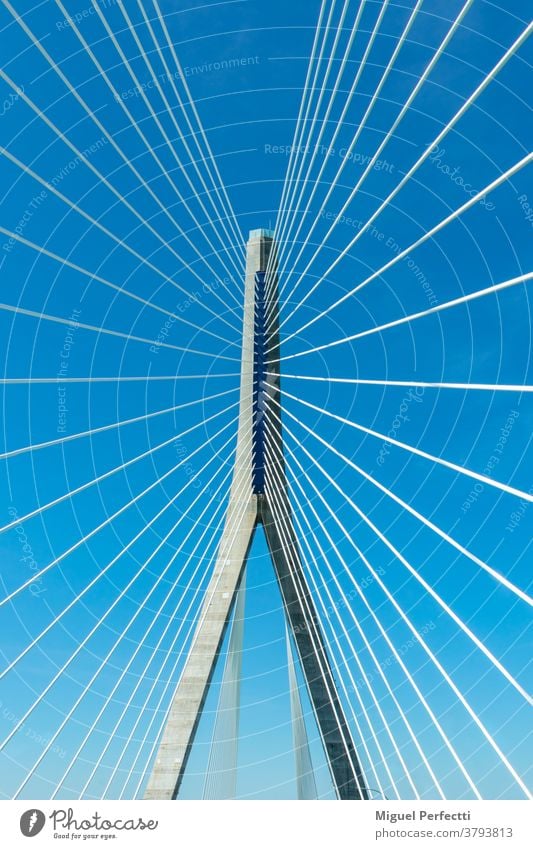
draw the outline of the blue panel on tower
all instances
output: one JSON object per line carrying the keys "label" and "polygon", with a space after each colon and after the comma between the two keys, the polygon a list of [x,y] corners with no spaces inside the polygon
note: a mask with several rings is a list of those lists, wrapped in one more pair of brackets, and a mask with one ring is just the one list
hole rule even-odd
{"label": "blue panel on tower", "polygon": [[266,274],[263,270],[255,274],[255,309],[254,332],[254,371],[253,394],[253,458],[253,494],[263,494],[265,485],[265,469],[266,399],[267,395],[266,388],[267,370],[266,359],[266,347],[267,325],[265,298]]}

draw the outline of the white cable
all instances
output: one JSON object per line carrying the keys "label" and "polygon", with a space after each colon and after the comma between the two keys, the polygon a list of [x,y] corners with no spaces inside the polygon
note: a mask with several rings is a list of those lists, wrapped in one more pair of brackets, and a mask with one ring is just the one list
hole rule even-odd
{"label": "white cable", "polygon": [[407,511],[458,551],[473,562],[522,601],[533,607],[533,599],[524,591],[518,587],[484,561],[471,552],[443,530],[394,493],[359,466],[352,460],[334,449],[340,458],[363,477]]}
{"label": "white cable", "polygon": [[440,312],[485,296],[491,295],[508,288],[525,283],[533,279],[533,272],[528,272],[489,287],[470,293],[419,312],[411,314],[375,327],[364,330],[350,336],[292,355],[286,355],[283,359],[291,359],[341,344],[381,332],[384,330],[417,320],[423,317]]}
{"label": "white cable", "polygon": [[[183,647],[179,653],[169,674],[166,685],[156,707],[154,708],[152,718],[149,724],[134,761],[131,766],[119,797],[123,798],[124,793],[136,766],[161,705],[165,697],[172,678],[183,653]],[[174,695],[178,690],[183,674],[183,669],[177,683],[174,688],[174,693],[164,714],[158,730],[145,763],[144,769],[132,797],[136,798],[151,762],[153,754],[164,728],[173,703]],[[189,647],[189,653],[195,644],[199,631],[207,614],[208,606],[216,591],[223,573],[222,569],[209,596],[204,598],[198,622],[194,618],[183,641],[185,646],[192,632],[196,628],[195,634]],[[247,509],[247,502],[245,502],[239,515],[232,516],[230,530],[235,528],[231,544],[232,545],[239,532],[240,523]],[[116,765],[105,789],[103,795],[107,792],[109,786],[121,763],[127,749],[127,745]],[[236,497],[237,501],[242,497],[247,486],[244,481]],[[132,734],[140,719],[140,713]],[[207,596],[207,589],[204,594]]]}
{"label": "white cable", "polygon": [[301,800],[317,799],[318,795],[308,737],[300,693],[295,660],[288,626],[286,622],[285,635],[289,689],[291,709],[293,744],[296,772],[297,798]]}
{"label": "white cable", "polygon": [[[201,356],[206,356],[213,360],[216,358],[234,362],[240,362],[239,358],[211,352],[199,351],[190,347],[179,346],[166,342],[159,341],[122,332],[92,325],[77,321],[76,324],[77,329],[89,330],[98,334],[108,335],[132,341],[143,343],[153,347],[162,348],[179,351],[183,353],[194,354]],[[0,303],[0,310],[38,319],[72,327],[72,320],[53,315],[8,304]]]}
{"label": "white cable", "polygon": [[[383,266],[370,275],[353,289],[343,295],[340,299],[307,322],[296,331],[285,337],[285,342],[301,333],[319,319],[328,314],[335,308],[358,292],[370,282],[381,276],[401,259],[407,256],[418,247],[434,236],[449,223],[453,221],[502,184],[508,181],[513,176],[533,161],[533,152],[525,156],[449,215],[423,234],[421,237],[397,254]],[[339,254],[327,273],[339,262],[351,246],[350,245]],[[300,303],[303,303],[317,286],[320,280],[311,287]],[[431,308],[436,311],[439,307]]]}
{"label": "white cable", "polygon": [[[286,216],[283,229],[279,236],[279,243],[282,248],[285,243],[289,241],[290,232],[297,218],[306,188],[309,170],[304,181],[300,185],[301,177],[308,150],[312,139],[322,102],[327,90],[327,86],[336,52],[350,3],[350,0],[345,0],[336,29],[335,36],[322,82],[320,87],[318,100],[313,109],[313,115],[310,127],[306,133],[306,145],[303,153],[300,157],[300,163],[298,172],[292,181],[292,190],[286,205]],[[316,156],[316,152],[326,126],[332,106],[338,90],[347,55],[346,49],[343,58],[330,98],[329,107],[324,118],[320,120],[322,125],[320,134],[314,147],[314,154],[311,164]],[[362,0],[359,6],[356,20],[352,28],[347,49],[348,53],[357,31],[358,26],[366,1]],[[295,203],[293,202],[298,192],[300,200]],[[336,4],[332,3],[331,12]],[[385,8],[389,1],[385,0]],[[282,268],[280,275],[284,274]]]}
{"label": "white cable", "polygon": [[[160,517],[190,485],[192,477],[187,482],[164,506],[129,543],[125,546],[118,553],[78,594],[26,647],[7,667],[3,669],[0,675],[0,679],[4,678],[15,666],[18,662],[26,656],[42,639],[86,594],[112,567],[131,547]],[[162,480],[176,469],[173,468],[149,487],[160,484]],[[197,496],[180,517],[182,519],[199,498]],[[197,474],[201,474],[214,459],[212,456]],[[147,492],[147,489],[127,505],[128,507]],[[14,729],[11,734],[1,745],[6,744],[16,729]],[[102,619],[91,633],[91,634],[100,626]],[[224,444],[223,448],[231,441],[232,437]],[[112,607],[106,613],[104,618],[106,618]],[[209,483],[216,477],[215,473]]]}
{"label": "white cable", "polygon": [[[331,536],[322,522],[321,527],[329,542],[350,579],[389,647],[415,691],[417,696],[425,708],[443,740],[477,798],[482,798],[478,790],[432,710],[411,676],[397,651],[354,577],[348,565],[340,553]],[[375,662],[376,666],[400,712],[408,728],[412,738],[442,798],[445,798],[442,788],[427,759],[393,692],[380,664],[375,657],[363,631],[357,621],[343,590],[322,549],[324,563],[325,562],[364,641]],[[287,446],[287,450],[318,496],[328,509],[332,516],[335,515],[312,480],[309,474],[300,463],[291,448]],[[359,550],[351,536],[339,520],[335,517],[344,534],[359,554]],[[319,521],[319,517],[310,499],[307,500],[315,518]],[[302,513],[315,540],[319,544],[307,517],[302,510]],[[285,426],[287,431],[299,446],[299,441],[289,428]],[[305,496],[303,488],[293,471],[294,479]],[[336,607],[336,615],[340,618]]]}
{"label": "white cable", "polygon": [[[192,164],[215,214],[219,218],[214,220],[205,207],[200,196],[189,177],[185,166],[175,155],[174,147],[165,133],[165,138],[177,162],[193,193],[220,240],[223,248],[236,271],[237,279],[241,279],[244,271],[244,263],[241,256],[240,267],[236,264],[234,255],[230,254],[229,247],[233,248],[237,259],[236,246],[232,246],[232,238],[226,226],[224,218],[224,207],[222,203],[222,215],[218,209],[193,156],[187,141],[174,115],[174,111],[169,102],[160,83],[154,67],[145,50],[122,0],[117,0],[120,9],[150,73],[169,116],[176,130]],[[215,224],[220,223],[226,238],[222,238]],[[152,35],[157,50],[157,43],[154,38],[151,26],[148,20],[148,28]],[[160,50],[159,52],[169,76],[168,68]],[[209,174],[205,156],[202,160]],[[154,110],[150,108],[155,121],[156,117]],[[240,307],[239,302],[231,292],[230,293]],[[217,198],[221,199],[220,192],[216,192]],[[138,6],[142,9],[141,5],[138,1]],[[159,121],[157,121],[162,133]]]}
{"label": "white cable", "polygon": [[[378,758],[371,757],[367,744],[366,737],[363,733],[356,713],[349,697],[343,677],[340,672],[338,664],[334,653],[330,651],[332,661],[334,666],[352,716],[362,746],[366,754],[369,765],[380,788],[380,792],[384,793],[376,767],[378,763],[385,763],[385,759],[376,736],[374,729],[369,720],[365,707],[358,689],[355,686],[355,682],[353,682],[355,692],[362,710],[375,742],[377,744]],[[311,704],[315,718],[316,724],[321,738],[324,751],[327,758],[327,749],[314,704],[311,699]],[[332,629],[332,635],[344,661],[345,660],[342,648],[339,643],[336,633]],[[361,774],[368,787],[369,785],[368,778],[364,764],[361,763]],[[361,796],[363,795],[362,786],[356,771],[355,776],[358,789]],[[325,608],[321,597],[319,595],[319,600],[325,613]],[[332,775],[333,784],[335,782]]]}
{"label": "white cable", "polygon": [[[350,146],[350,150],[352,150],[362,130],[366,124],[367,117],[371,112],[385,82],[407,37],[422,4],[423,0],[418,0],[402,32],[391,57],[366,110]],[[306,209],[302,215],[300,224],[294,239],[294,244],[307,217],[311,203],[321,182],[322,176],[327,165],[327,160],[325,158],[314,184]],[[356,75],[342,113],[337,123],[334,134],[330,143],[331,148],[334,144],[343,125],[344,119],[354,94],[358,80],[358,75]],[[315,227],[314,223],[308,232],[307,237],[295,260],[292,264],[292,268],[295,268]],[[333,187],[337,184],[345,165],[348,160],[348,156],[346,156],[331,185]],[[322,203],[323,208],[329,197],[330,192]],[[289,279],[287,276],[287,285]]]}
{"label": "white cable", "polygon": [[293,395],[286,390],[282,390],[286,396],[322,414],[332,418],[357,430],[387,443],[394,445],[422,458],[464,475],[508,494],[533,502],[533,495],[508,485],[502,482],[431,454],[415,447],[374,430],[370,429],[316,406]]}
{"label": "white cable", "polygon": [[180,380],[197,379],[205,380],[209,379],[232,378],[239,377],[238,373],[213,373],[200,375],[194,374],[188,375],[184,374],[164,375],[160,376],[156,375],[128,376],[123,375],[115,376],[64,377],[18,378],[0,378],[0,384],[8,385],[35,384],[89,383],[124,382],[178,381]]}
{"label": "white cable", "polygon": [[[65,726],[84,697],[87,693],[129,628],[143,608],[144,602],[137,610],[86,686],[76,700],[73,706],[65,716],[59,727],[49,741],[43,751],[14,794],[13,798],[17,798]],[[26,713],[21,721],[17,724],[17,728],[23,723],[36,706],[42,699],[83,647],[115,606],[124,596],[132,585],[163,545],[174,530],[174,527],[160,543],[113,603],[106,613],[79,645],[66,664],[56,675],[47,686],[37,701]],[[188,511],[203,494],[207,487],[204,488],[189,506],[187,511],[180,516],[177,524],[186,516]],[[176,495],[164,507],[162,512],[175,501]],[[209,486],[220,470],[218,468],[207,486]],[[4,746],[13,734],[14,729],[2,745]],[[143,529],[142,534],[152,524],[153,520]],[[226,478],[231,474],[231,468],[227,473]],[[154,591],[155,585],[150,592]]]}
{"label": "white cable", "polygon": [[[243,238],[224,183],[204,129],[194,101],[191,94],[184,74],[178,59],[173,42],[169,34],[164,17],[163,17],[157,0],[152,0],[154,8],[156,12],[163,32],[175,63],[192,111],[197,123],[200,134],[203,140],[215,173],[218,178],[220,184],[220,188],[225,199],[236,237],[236,245],[243,245]],[[186,110],[182,107],[189,128],[193,137],[197,143],[200,151],[200,147],[190,123]],[[179,98],[172,74],[170,74],[170,80],[176,94],[178,101],[181,106],[181,99]],[[145,20],[147,20],[147,16],[144,12],[143,4],[137,0],[138,4],[142,9]]]}
{"label": "white cable", "polygon": [[[418,632],[388,589],[359,548],[352,542],[358,554],[362,559],[374,579],[379,585],[395,609],[445,680],[493,749],[500,758],[513,777],[528,798],[532,798],[524,783],[494,740],[482,722],[436,657],[423,638]],[[405,561],[397,550],[376,527],[328,474],[314,457],[304,446],[299,443],[303,451],[354,510],[401,562],[406,565]],[[414,577],[419,577],[415,571],[408,567]]]}
{"label": "white cable", "polygon": [[[210,225],[229,256],[228,247],[220,233],[214,226],[201,198],[195,189],[164,128],[145,93],[144,88],[137,76],[98,4],[95,0],[91,0],[93,6],[117,52],[135,85],[178,167],[189,184],[195,198],[201,207]],[[147,149],[158,164],[163,175],[194,222],[198,231],[204,238],[214,254],[218,255],[211,240],[193,212],[159,157],[154,150],[114,87],[111,86],[115,98],[123,110],[129,115],[132,125],[145,142]],[[97,61],[89,45],[81,35],[76,25],[72,23],[72,28],[76,31],[86,51],[93,60],[107,83],[108,78],[102,67]],[[129,28],[146,63],[146,57],[141,44],[133,28]],[[218,278],[228,293],[240,308],[239,301],[221,278]],[[203,256],[183,230],[179,228],[189,244],[199,256]],[[232,276],[230,271],[223,259],[219,256],[220,261],[228,275]],[[240,276],[241,271],[231,256],[231,261],[236,273]],[[118,4],[128,24],[128,19],[121,3]],[[61,0],[56,0],[57,5],[62,7]],[[214,274],[214,271],[204,258],[205,262]]]}
{"label": "white cable", "polygon": [[[348,636],[349,644],[352,650],[353,656],[357,663],[381,720],[384,728],[388,733],[390,739],[403,766],[409,781],[410,781],[409,773],[397,748],[394,740],[388,728],[388,726],[378,701],[372,688],[353,644]],[[389,767],[388,761],[379,742],[379,736],[372,724],[368,713],[361,698],[359,699],[367,724],[371,731],[382,762],[397,798],[401,799],[398,787]],[[359,696],[358,688],[356,688],[344,654],[341,650],[342,657],[355,690]],[[335,659],[334,662],[341,682],[343,678]],[[321,598],[315,583],[311,572],[308,568],[309,573],[317,591],[318,597]],[[414,793],[418,795],[415,786],[411,783]],[[275,461],[271,461],[271,466],[275,469]],[[351,705],[349,698],[347,702]],[[269,412],[267,408],[267,417]]]}
{"label": "white cable", "polygon": [[[95,175],[101,184],[105,185],[130,212],[154,235],[161,245],[167,249],[202,285],[206,285],[204,279],[198,274],[194,268],[177,253],[169,242],[163,238],[160,234],[125,198],[90,161],[46,115],[13,81],[1,67],[0,76],[32,110],[75,154],[77,159],[84,163]],[[163,204],[130,161],[125,156],[112,137],[109,137],[105,130],[96,117],[92,115],[94,120],[124,161],[127,166],[135,175],[141,184],[146,189],[175,227],[177,226],[175,219],[169,213],[167,207]],[[192,298],[192,294],[186,290],[178,283],[173,282],[173,286],[188,298]],[[198,302],[212,315],[217,316],[217,313],[201,301]],[[220,314],[218,317],[234,331],[237,329]],[[227,310],[234,314],[233,310],[225,304]]]}
{"label": "white cable", "polygon": [[[0,226],[0,231],[10,239],[14,239],[38,252],[43,254],[91,279],[95,280],[144,305],[192,327],[197,330],[201,330],[232,346],[236,344],[214,333],[206,328],[202,328],[193,322],[163,308],[106,279],[58,255],[44,247],[33,242],[12,231]],[[72,201],[20,160],[4,148],[0,148],[2,154],[25,173],[34,179],[62,201],[123,248],[167,282],[173,285],[172,279],[134,249]]]}
{"label": "white cable", "polygon": [[[395,706],[441,798],[445,798],[442,788],[423,750],[418,742],[416,735],[383,670],[362,627],[351,606],[335,574],[330,565],[326,554],[313,529],[303,509],[302,515],[329,571],[338,589],[354,623]],[[353,644],[329,589],[325,578],[320,572],[318,565],[315,560],[315,565],[322,581],[328,597],[347,640],[356,656],[355,648]],[[418,800],[422,797],[416,788],[406,764],[400,753],[401,746],[398,746],[390,730],[390,724],[385,724],[397,755]],[[347,565],[343,559],[324,525],[320,523],[321,528],[343,566],[348,569]],[[320,522],[319,517],[314,508],[310,499],[308,499],[309,506],[316,519]],[[304,491],[296,476],[292,475],[305,496]],[[306,538],[301,525],[300,526],[301,534]]]}
{"label": "white cable", "polygon": [[[285,199],[287,194],[290,189],[290,182],[289,178],[293,168],[293,161],[297,153],[297,142],[299,142],[302,120],[314,63],[323,20],[327,3],[327,0],[322,0],[317,25],[315,28],[315,33],[302,94],[299,110],[296,122],[293,140],[290,150],[289,160],[281,195],[278,213],[276,220],[274,232],[274,240],[277,240],[278,233],[283,221],[285,209]],[[270,270],[267,264],[267,272]]]}
{"label": "white cable", "polygon": [[[58,783],[51,798],[55,798],[100,719],[128,671],[162,612],[167,602],[174,592],[196,552],[210,527],[207,524],[193,550],[182,567],[147,629],[142,640],[136,640],[137,646],[132,656],[122,671],[120,676],[78,748],[71,761]],[[95,764],[91,773],[80,793],[82,799],[84,794],[116,734],[121,722],[146,674],[163,640],[171,626],[173,626],[179,609],[190,588],[202,562],[200,558],[186,586],[182,590],[180,597],[172,613],[168,618],[165,628],[145,665],[143,670],[137,677],[137,684],[108,737],[108,742]],[[179,548],[173,554],[167,566],[159,576],[151,592],[155,589],[176,559],[192,532],[193,528],[181,543]],[[225,482],[224,478],[212,499],[216,498]],[[222,525],[223,515],[212,538],[214,538]],[[220,510],[222,502],[215,508],[214,515]],[[207,506],[199,518],[197,524],[206,512]],[[178,523],[176,523],[170,533],[173,533]],[[202,576],[199,586],[204,581]]]}
{"label": "white cable", "polygon": [[[423,588],[474,644],[525,700],[531,704],[533,700],[528,693],[485,645],[417,571],[403,556],[364,513],[344,494],[346,499],[371,529],[398,559]],[[336,450],[313,431],[309,430],[316,438],[334,451]],[[288,411],[286,411],[290,417],[305,428],[305,425]],[[307,449],[302,445],[302,449],[307,453]],[[325,475],[330,479],[329,475],[324,471]]]}
{"label": "white cable", "polygon": [[246,568],[244,568],[236,593],[227,649],[220,689],[219,696],[204,782],[202,799],[235,799],[237,794],[237,774],[238,740],[243,639],[244,635],[244,619]]}
{"label": "white cable", "polygon": [[[5,452],[0,453],[0,460],[9,458],[22,454],[39,450],[82,438],[87,437],[91,437],[97,434],[156,417],[192,406],[199,404],[203,404],[208,401],[221,397],[237,390],[234,388],[205,398],[201,397],[192,401],[177,405],[150,413],[90,429],[90,430],[79,432],[44,442],[39,443],[35,443]],[[0,533],[13,526],[14,522],[0,528]]]}
{"label": "white cable", "polygon": [[[500,60],[484,78],[482,82],[469,97],[445,127],[427,147],[419,158],[403,177],[399,183],[367,221],[351,241],[347,248],[336,259],[324,274],[322,280],[326,277],[341,259],[353,246],[367,229],[407,182],[426,159],[462,116],[529,36],[533,27],[531,23],[515,41]],[[335,221],[324,238],[322,245],[326,241],[344,212],[349,205],[367,175],[373,168],[381,152],[414,98],[434,64],[437,53],[420,79],[389,132],[373,156]],[[473,0],[468,0],[460,14],[462,16]]]}
{"label": "white cable", "polygon": [[[513,384],[446,383],[439,382],[403,381],[376,379],[368,379],[315,376],[283,373],[283,378],[300,379],[304,380],[361,385],[373,385],[391,387],[404,387],[408,388],[417,387],[423,388],[473,390],[496,392],[500,391],[523,392],[529,393],[533,391],[533,385]],[[266,375],[274,376],[273,372]]]}
{"label": "white cable", "polygon": [[[335,718],[345,751],[347,757],[350,763],[354,779],[358,787],[359,793],[363,798],[363,789],[360,783],[358,773],[358,762],[354,762],[348,743],[352,742],[349,727],[340,700],[335,704],[331,690],[327,680],[326,672],[330,672],[331,682],[335,681],[332,674],[323,664],[320,655],[322,650],[326,664],[328,659],[325,645],[317,644],[312,630],[308,625],[309,621],[313,621],[313,614],[308,601],[306,593],[307,588],[303,571],[298,570],[298,564],[293,560],[292,547],[289,541],[290,534],[288,521],[275,488],[276,482],[272,480],[272,487],[267,474],[266,481],[266,493],[271,492],[274,500],[270,509],[277,508],[278,514],[277,523],[280,529],[280,537],[284,540],[286,548],[286,555],[292,563],[291,579],[299,600],[319,667],[325,690]],[[275,470],[278,487],[280,482],[276,469],[276,461],[271,456],[269,468]],[[324,746],[324,752],[328,752],[321,727],[315,712],[317,724],[321,734]],[[266,435],[266,450],[269,451],[268,443],[269,435],[267,428]],[[320,636],[317,628],[317,638],[320,642]],[[333,771],[332,778],[336,785]],[[390,775],[393,786],[394,781]]]}
{"label": "white cable", "polygon": [[[450,28],[429,62],[393,123],[375,152],[356,185],[350,194],[342,209],[344,211],[353,198],[366,177],[373,167],[380,153],[394,134],[395,130],[428,77],[435,65],[443,54],[449,42],[455,33],[472,4],[475,0],[466,0]],[[351,154],[359,135],[359,131],[352,141],[345,158],[323,202],[323,206],[326,204]],[[378,95],[391,67],[397,55],[397,51],[403,43],[400,38],[393,57],[371,102],[363,119],[361,130]],[[292,291],[292,295],[306,273],[318,253],[318,248],[313,257],[296,283]],[[322,241],[321,246],[326,242],[336,222],[332,226]],[[414,19],[414,11],[407,25],[410,25]],[[305,296],[302,302],[306,300]]]}
{"label": "white cable", "polygon": [[[0,607],[12,600],[15,596],[32,583],[40,579],[51,569],[98,532],[140,499],[145,494],[159,484],[159,478],[143,491],[113,514],[105,519],[102,523],[92,530],[86,536],[79,540],[52,561],[46,566],[0,600]],[[156,450],[170,444],[181,438],[199,427],[203,427],[208,420],[203,420],[195,425],[178,435],[174,435],[168,440],[155,446],[146,452],[132,459],[128,464],[151,454]],[[204,447],[206,443],[202,442],[198,447],[172,469],[164,477],[171,473]],[[220,432],[238,420],[236,416],[232,421],[227,424]],[[112,473],[125,467],[125,464],[111,471]],[[210,418],[215,418],[225,411],[221,411]],[[91,485],[99,480],[98,478],[86,484]],[[24,522],[26,517],[22,517]],[[17,522],[22,521],[17,518]]]}

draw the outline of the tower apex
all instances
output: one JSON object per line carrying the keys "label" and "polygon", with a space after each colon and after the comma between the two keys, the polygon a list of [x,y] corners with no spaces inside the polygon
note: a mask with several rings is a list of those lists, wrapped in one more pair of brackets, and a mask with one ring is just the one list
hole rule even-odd
{"label": "tower apex", "polygon": [[274,231],[270,229],[262,228],[257,229],[249,231],[249,241],[257,239],[265,238],[274,239]]}

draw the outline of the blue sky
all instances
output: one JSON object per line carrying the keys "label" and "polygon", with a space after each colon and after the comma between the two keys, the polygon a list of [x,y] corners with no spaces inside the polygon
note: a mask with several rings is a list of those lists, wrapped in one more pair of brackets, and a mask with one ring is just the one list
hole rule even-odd
{"label": "blue sky", "polygon": [[[295,509],[317,563],[301,539],[302,554],[328,609],[330,592],[337,610],[324,630],[347,691],[342,696],[364,764],[378,760],[361,702],[391,769],[376,768],[386,795],[413,795],[375,703],[390,721],[420,795],[434,799],[437,793],[355,623],[357,619],[449,798],[473,795],[357,592],[350,595],[353,614],[338,600],[358,584],[433,709],[483,796],[521,798],[521,789],[409,630],[353,545],[361,551],[521,777],[527,774],[525,701],[320,471],[314,459],[525,689],[532,646],[527,606],[328,449],[318,436],[523,590],[531,579],[531,506],[517,497],[428,461],[353,428],[305,406],[301,400],[386,435],[403,409],[397,440],[531,493],[531,394],[425,388],[415,399],[406,387],[307,381],[290,375],[406,381],[531,384],[531,305],[523,285],[358,340],[297,357],[293,355],[523,274],[531,268],[531,165],[327,315],[298,330],[469,199],[465,185],[479,191],[526,155],[530,136],[531,44],[524,45],[332,272],[328,268],[395,186],[526,26],[523,3],[476,1],[383,153],[301,281],[295,285],[463,4],[427,0],[327,205],[325,197],[414,4],[392,0],[342,127],[331,147],[338,117],[382,3],[367,2],[322,142],[330,153],[294,251],[285,253],[289,270],[307,238],[293,275],[283,277],[282,320],[324,274],[325,278],[284,326],[283,363],[285,406],[287,457]],[[0,310],[0,339],[5,378],[170,377],[160,381],[68,383],[60,397],[58,383],[3,386],[3,453],[165,410],[161,415],[4,459],[1,474],[4,526],[163,443],[163,447],[0,535],[4,594],[15,590],[161,477],[170,474],[2,609],[3,653],[8,664],[111,562],[117,560],[2,681],[0,721],[5,738],[136,574],[135,582],[2,752],[1,795],[12,796],[124,629],[131,627],[25,788],[23,798],[49,797],[138,645],[144,643],[61,789],[64,797],[78,796],[131,695],[136,695],[85,795],[100,797],[129,736],[134,734],[107,795],[132,794],[146,765],[154,735],[150,710],[165,709],[181,668],[189,619],[183,618],[213,554],[229,484],[237,412],[242,282],[223,248],[228,239],[191,165],[181,169],[90,2],[66,5],[115,89],[110,89],[55,3],[19,3],[16,10],[109,135],[103,133],[4,6],[0,18],[3,70],[70,143],[70,148],[2,78],[2,147],[130,247],[129,252],[3,154],[1,226],[88,271],[88,275],[0,234],[3,302],[36,315]],[[242,232],[275,224],[319,12],[318,2],[162,3],[162,11]],[[290,798],[294,796],[284,631],[278,591],[260,534],[249,558],[239,796]],[[187,154],[116,3],[100,7],[181,161]],[[216,697],[215,680],[183,793],[197,795]],[[302,194],[295,192],[292,215],[294,233],[324,159],[319,151]],[[322,796],[331,793],[313,719],[309,714],[309,733]],[[144,46],[151,44],[137,4],[127,6]],[[164,598],[182,568],[181,587],[192,581],[176,614],[177,594]],[[189,132],[167,80],[162,86],[182,132]],[[338,61],[328,84],[311,143],[317,139]],[[347,632],[375,691],[376,702],[363,680]],[[102,278],[157,306],[159,311],[105,285]],[[159,638],[158,659],[134,690]],[[165,70],[154,50],[147,53],[158,74]],[[161,514],[123,555],[122,550],[162,510]],[[184,318],[166,328],[164,310]],[[300,511],[299,481],[311,505]],[[348,697],[369,747],[364,751]],[[350,31],[344,30],[336,54],[341,57]],[[353,21],[359,4],[351,2],[346,21]],[[137,337],[94,332],[80,324]],[[64,319],[64,324],[37,318],[40,313]],[[331,507],[329,513],[301,466]]]}

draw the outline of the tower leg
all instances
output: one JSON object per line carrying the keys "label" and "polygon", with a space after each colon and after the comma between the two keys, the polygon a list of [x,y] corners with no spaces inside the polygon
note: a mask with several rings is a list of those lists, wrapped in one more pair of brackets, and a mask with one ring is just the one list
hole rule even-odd
{"label": "tower leg", "polygon": [[326,751],[326,755],[338,797],[342,799],[364,799],[368,798],[351,735],[337,694],[337,690],[326,651],[313,600],[307,588],[307,583],[301,565],[289,511],[282,511],[286,514],[281,516],[279,510],[271,507],[267,496],[259,496],[259,517],[262,522],[290,626],[298,652],[308,691]]}
{"label": "tower leg", "polygon": [[173,699],[163,735],[145,794],[145,799],[158,800],[168,800],[175,799],[181,783],[191,747],[230,616],[232,605],[245,564],[256,524],[257,509],[255,496],[249,496],[246,502],[242,501],[230,504],[215,568],[207,590],[199,621],[182,675]]}

